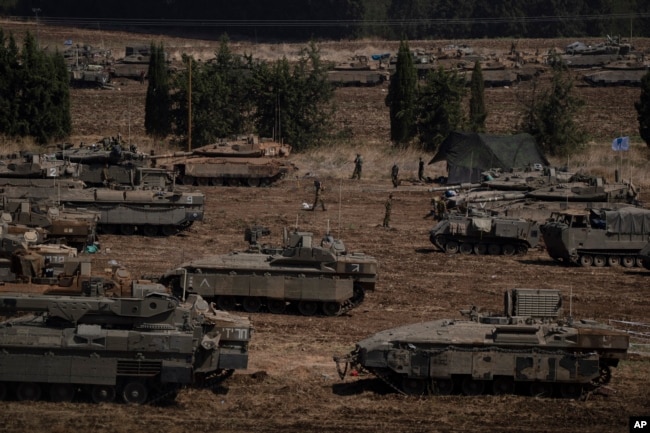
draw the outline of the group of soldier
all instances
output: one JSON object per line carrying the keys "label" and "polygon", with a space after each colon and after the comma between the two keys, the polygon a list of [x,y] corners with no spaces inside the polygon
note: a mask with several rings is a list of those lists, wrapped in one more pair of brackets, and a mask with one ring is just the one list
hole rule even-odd
{"label": "group of soldier", "polygon": [[[310,210],[315,211],[319,205],[323,211],[327,210],[324,202],[322,196],[324,189],[319,179],[314,180],[315,198]],[[446,206],[445,201],[435,196],[432,200],[432,210],[425,218],[432,216],[436,219],[440,219],[446,212]],[[382,226],[386,228],[390,228],[390,224],[392,209],[392,204],[393,194],[390,193],[385,204],[385,212]],[[354,168],[351,179],[361,180],[363,161],[361,154],[357,154],[354,163]],[[392,183],[395,188],[399,185],[399,166],[395,162],[391,169],[391,179]],[[426,181],[424,174],[424,162],[421,156],[418,162],[418,181]]]}

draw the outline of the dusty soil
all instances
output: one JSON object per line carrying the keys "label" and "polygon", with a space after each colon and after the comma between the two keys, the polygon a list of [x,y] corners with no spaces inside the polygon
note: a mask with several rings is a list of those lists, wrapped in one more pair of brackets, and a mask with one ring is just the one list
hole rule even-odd
{"label": "dusty soil", "polygon": [[[174,405],[166,407],[132,407],[121,404],[101,405],[3,402],[0,429],[6,432],[44,431],[167,432],[195,431],[254,432],[352,431],[451,432],[478,430],[510,432],[625,432],[630,415],[650,415],[649,358],[635,355],[614,370],[610,396],[593,395],[586,401],[507,396],[413,398],[396,394],[369,376],[338,378],[332,356],[349,352],[357,341],[377,331],[407,323],[460,316],[457,311],[475,304],[500,312],[503,291],[517,287],[562,289],[568,309],[570,293],[573,316],[581,318],[646,322],[650,305],[646,291],[650,273],[641,269],[565,267],[554,262],[539,248],[524,256],[508,257],[450,255],[437,251],[427,238],[433,221],[423,219],[431,197],[424,186],[392,188],[388,179],[374,178],[350,181],[350,164],[343,171],[329,172],[317,162],[298,158],[298,172],[270,188],[199,187],[207,196],[205,221],[172,238],[103,236],[101,252],[92,257],[95,269],[103,269],[109,260],[116,259],[137,275],[159,273],[181,262],[209,254],[244,248],[243,231],[250,224],[264,224],[272,230],[271,241],[279,244],[282,228],[296,226],[323,236],[328,226],[353,251],[362,251],[377,258],[380,264],[379,282],[362,306],[341,317],[332,318],[258,313],[249,315],[256,329],[251,342],[249,370],[236,373],[219,391],[183,390]],[[116,134],[142,136],[145,86],[124,80],[117,90],[73,90],[74,141]],[[388,136],[387,115],[383,102],[385,88],[348,88],[337,91],[340,123],[349,126],[363,145],[386,145]],[[591,100],[591,114],[585,117],[593,131],[616,135],[624,126],[634,124],[633,100],[638,97],[638,88],[593,89],[584,88],[584,95]],[[487,98],[493,132],[507,132],[515,115],[516,89],[487,89]],[[314,199],[308,173],[317,173],[326,187],[327,212],[304,212],[299,206]],[[392,229],[381,228],[387,193],[395,192]],[[41,38],[48,34],[41,28]]]}

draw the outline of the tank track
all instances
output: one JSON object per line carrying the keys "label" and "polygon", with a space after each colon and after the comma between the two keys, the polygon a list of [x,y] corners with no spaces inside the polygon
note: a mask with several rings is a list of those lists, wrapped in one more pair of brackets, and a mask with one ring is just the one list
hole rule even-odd
{"label": "tank track", "polygon": [[[234,370],[230,369],[231,370],[224,370],[206,377],[199,387],[205,389],[213,390],[220,386],[223,382],[234,374]],[[175,400],[177,393],[183,388],[180,384],[176,386],[173,386],[168,389],[158,393],[152,396],[147,400],[146,404],[153,405],[164,402]]]}

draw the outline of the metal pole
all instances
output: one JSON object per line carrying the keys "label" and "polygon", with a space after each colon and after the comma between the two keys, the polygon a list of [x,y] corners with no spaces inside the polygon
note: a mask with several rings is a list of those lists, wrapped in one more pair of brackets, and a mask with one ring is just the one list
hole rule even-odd
{"label": "metal pole", "polygon": [[32,10],[35,14],[37,30],[37,45],[40,50],[39,26],[39,24],[38,13],[42,11],[41,10],[40,8],[32,8]]}
{"label": "metal pole", "polygon": [[192,84],[191,80],[192,72],[192,59],[190,58],[188,59],[189,65],[188,90],[188,138],[187,151],[191,153],[191,143],[192,121],[192,99],[191,95],[192,91]]}

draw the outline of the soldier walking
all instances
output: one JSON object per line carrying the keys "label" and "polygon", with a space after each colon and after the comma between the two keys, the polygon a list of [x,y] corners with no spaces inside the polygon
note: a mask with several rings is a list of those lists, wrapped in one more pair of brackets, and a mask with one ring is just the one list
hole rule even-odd
{"label": "soldier walking", "polygon": [[363,160],[360,154],[357,154],[355,159],[354,162],[355,165],[353,173],[351,179],[356,179],[360,180],[362,171]]}
{"label": "soldier walking", "polygon": [[393,185],[396,188],[399,184],[398,173],[399,175],[399,168],[397,164],[395,162],[391,170],[391,177]]}
{"label": "soldier walking", "polygon": [[321,183],[318,179],[314,181],[315,193],[315,197],[313,205],[311,209],[313,211],[315,211],[319,203],[320,203],[321,207],[323,211],[326,211],[326,207],[323,200],[322,199],[321,195],[324,191],[324,189]]}
{"label": "soldier walking", "polygon": [[392,198],[393,196],[391,192],[388,197],[387,201],[385,203],[385,214],[382,226],[386,228],[390,228],[390,222],[392,207]]}
{"label": "soldier walking", "polygon": [[424,162],[422,158],[422,157],[419,158],[418,171],[418,177],[419,181],[423,181],[425,180],[424,175]]}

